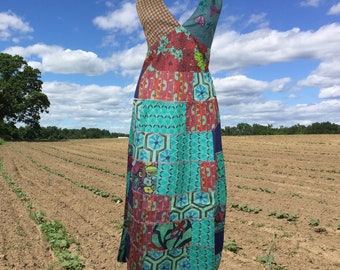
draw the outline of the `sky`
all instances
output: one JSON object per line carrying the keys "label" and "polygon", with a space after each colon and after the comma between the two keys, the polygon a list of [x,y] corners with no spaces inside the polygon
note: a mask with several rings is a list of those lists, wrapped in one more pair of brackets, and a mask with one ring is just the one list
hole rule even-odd
{"label": "sky", "polygon": [[[210,71],[213,76],[219,104],[222,126],[235,126],[239,123],[270,125],[277,126],[308,125],[315,122],[330,122],[340,124],[340,0],[224,0],[223,7],[211,51]],[[113,132],[129,132],[133,95],[147,48],[144,35],[136,12],[135,1],[127,0],[54,0],[0,0],[0,52],[23,56],[29,65],[40,70],[42,74],[43,91],[48,97],[51,104],[48,114],[41,114],[40,126],[56,126],[62,128],[97,128],[109,130]],[[191,15],[198,4],[200,0],[163,0],[178,21],[182,23]]]}

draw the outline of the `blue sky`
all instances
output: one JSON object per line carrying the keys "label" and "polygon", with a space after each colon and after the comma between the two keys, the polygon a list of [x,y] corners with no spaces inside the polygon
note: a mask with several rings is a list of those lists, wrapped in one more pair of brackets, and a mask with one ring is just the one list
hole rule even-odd
{"label": "blue sky", "polygon": [[[328,121],[340,124],[340,0],[224,0],[224,4],[212,49],[210,70],[213,75],[221,113],[222,126],[234,126],[241,122],[266,124],[271,124],[277,127]],[[8,0],[0,2],[0,51],[23,56],[31,66],[38,68],[42,72],[43,90],[51,102],[50,113],[42,115],[41,125],[68,128],[93,127],[115,131],[127,132],[129,128],[133,93],[146,52],[146,42],[137,15],[134,1],[126,0],[119,1],[91,0],[52,1],[40,0],[29,1],[21,0]],[[178,20],[182,22],[191,15],[199,0],[164,1]]]}

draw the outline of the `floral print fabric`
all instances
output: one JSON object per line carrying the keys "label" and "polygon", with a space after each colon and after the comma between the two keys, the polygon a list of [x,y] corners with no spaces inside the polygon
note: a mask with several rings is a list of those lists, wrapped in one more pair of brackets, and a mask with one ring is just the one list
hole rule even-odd
{"label": "floral print fabric", "polygon": [[191,17],[182,25],[174,18],[162,0],[137,0],[137,9],[148,45],[148,50],[134,96],[128,155],[126,199],[123,232],[118,257],[119,262],[127,262],[128,270],[158,270],[197,269],[208,270],[218,269],[222,252],[223,242],[226,199],[226,178],[221,139],[221,130],[218,105],[212,78],[209,72],[210,48],[222,5],[222,0],[201,0]]}

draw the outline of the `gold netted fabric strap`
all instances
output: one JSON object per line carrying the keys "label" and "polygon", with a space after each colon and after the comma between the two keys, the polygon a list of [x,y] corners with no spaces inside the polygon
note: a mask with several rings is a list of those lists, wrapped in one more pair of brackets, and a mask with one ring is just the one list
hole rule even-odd
{"label": "gold netted fabric strap", "polygon": [[140,20],[143,27],[147,42],[150,48],[154,43],[159,42],[161,38],[165,36],[180,26],[179,22],[175,19],[168,9],[163,0],[137,0],[137,9]]}

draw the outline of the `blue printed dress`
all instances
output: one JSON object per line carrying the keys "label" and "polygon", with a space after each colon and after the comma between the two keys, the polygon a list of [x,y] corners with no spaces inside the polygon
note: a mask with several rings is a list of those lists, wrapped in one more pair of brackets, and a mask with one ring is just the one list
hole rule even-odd
{"label": "blue printed dress", "polygon": [[209,71],[210,50],[222,5],[222,0],[201,0],[191,17],[182,25],[176,20],[162,0],[136,0],[137,10],[146,38],[148,49],[146,57],[135,92],[129,141],[126,198],[123,233],[117,261],[127,262],[127,268],[137,270],[208,270],[218,269],[220,262],[223,245],[224,226],[226,207],[226,179],[221,140],[221,130],[218,105],[211,75]]}

